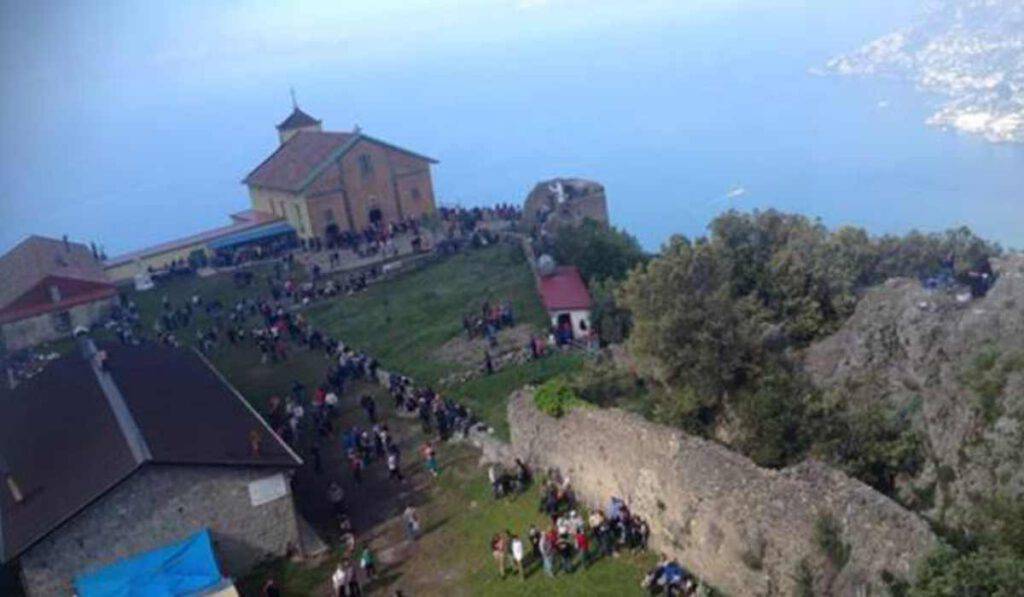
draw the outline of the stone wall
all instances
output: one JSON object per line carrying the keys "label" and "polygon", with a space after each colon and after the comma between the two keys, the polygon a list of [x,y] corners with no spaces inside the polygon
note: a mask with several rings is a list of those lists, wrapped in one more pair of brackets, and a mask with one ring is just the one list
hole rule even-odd
{"label": "stone wall", "polygon": [[577,226],[586,219],[591,219],[606,225],[609,221],[605,188],[597,182],[576,178],[556,178],[538,183],[532,190],[524,202],[523,213],[523,222],[528,226],[540,225],[547,233],[554,233],[562,226]]}
{"label": "stone wall", "polygon": [[[792,595],[799,562],[805,558],[815,578],[815,594],[853,596],[884,594],[883,573],[909,579],[917,561],[936,545],[936,538],[925,521],[867,486],[820,463],[808,462],[779,471],[760,468],[747,458],[724,447],[615,409],[579,408],[557,420],[536,410],[530,391],[524,389],[511,397],[508,409],[513,451],[538,467],[556,467],[569,476],[580,497],[590,505],[606,504],[611,495],[621,497],[652,525],[652,546],[673,556],[704,580],[731,595]],[[849,561],[842,566],[832,565],[814,539],[815,524],[828,514],[842,526],[842,541],[851,546]]]}
{"label": "stone wall", "polygon": [[22,555],[20,562],[25,590],[30,595],[71,595],[73,576],[108,565],[114,561],[182,539],[205,527],[210,527],[218,560],[224,575],[240,577],[256,563],[266,558],[284,555],[299,545],[296,517],[291,494],[256,507],[250,505],[249,482],[282,473],[266,468],[204,467],[159,465],[148,465]]}
{"label": "stone wall", "polygon": [[67,310],[70,318],[70,327],[65,331],[59,331],[55,326],[56,312],[46,313],[5,324],[0,327],[3,342],[7,349],[12,351],[71,336],[74,329],[79,326],[87,328],[107,317],[117,298],[113,297],[75,306]]}

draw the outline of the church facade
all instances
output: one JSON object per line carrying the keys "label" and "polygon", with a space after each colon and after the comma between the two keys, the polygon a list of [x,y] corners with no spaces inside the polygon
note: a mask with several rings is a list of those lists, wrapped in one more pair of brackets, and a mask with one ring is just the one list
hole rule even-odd
{"label": "church facade", "polygon": [[285,219],[302,239],[327,241],[346,232],[359,233],[375,225],[384,225],[433,213],[436,207],[430,168],[436,160],[368,136],[357,129],[351,132],[323,132],[321,123],[295,106],[291,115],[277,127],[280,146],[242,181],[248,188],[253,210]]}

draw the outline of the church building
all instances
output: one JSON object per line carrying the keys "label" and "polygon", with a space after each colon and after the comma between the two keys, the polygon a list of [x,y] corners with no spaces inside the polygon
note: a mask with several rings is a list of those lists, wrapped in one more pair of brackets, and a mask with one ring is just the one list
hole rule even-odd
{"label": "church building", "polygon": [[252,210],[285,219],[302,239],[319,239],[325,242],[347,232],[360,233],[375,224],[385,225],[435,212],[435,200],[430,169],[436,160],[368,136],[357,128],[351,132],[328,132],[322,130],[321,121],[305,113],[295,104],[293,111],[277,128],[280,146],[242,181],[248,186]]}

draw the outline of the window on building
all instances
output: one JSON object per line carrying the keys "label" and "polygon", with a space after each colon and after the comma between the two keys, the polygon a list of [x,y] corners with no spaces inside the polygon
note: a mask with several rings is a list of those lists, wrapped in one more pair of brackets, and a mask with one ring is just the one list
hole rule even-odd
{"label": "window on building", "polygon": [[413,201],[417,202],[421,199],[421,195],[420,191],[417,186],[411,189],[411,196]]}
{"label": "window on building", "polygon": [[369,154],[364,154],[359,155],[359,164],[361,175],[365,178],[370,176],[373,171],[373,167],[371,159]]}
{"label": "window on building", "polygon": [[301,209],[298,204],[293,204],[293,210],[295,215],[296,223],[296,227],[300,232],[301,234],[305,235],[306,231],[303,218]]}

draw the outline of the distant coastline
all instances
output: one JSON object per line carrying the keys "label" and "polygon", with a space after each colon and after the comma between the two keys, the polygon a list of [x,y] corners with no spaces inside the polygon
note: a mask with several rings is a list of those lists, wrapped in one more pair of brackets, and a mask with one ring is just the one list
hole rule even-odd
{"label": "distant coastline", "polygon": [[924,121],[928,125],[979,136],[993,143],[1024,143],[1024,26],[1018,5],[1009,0],[980,3],[969,0],[955,0],[935,6],[923,14],[917,23],[877,38],[851,52],[834,57],[822,68],[811,69],[812,74],[868,77],[879,76],[894,77],[914,82],[921,90],[936,93],[945,99],[944,104]]}

